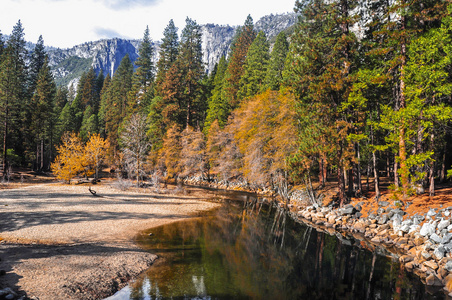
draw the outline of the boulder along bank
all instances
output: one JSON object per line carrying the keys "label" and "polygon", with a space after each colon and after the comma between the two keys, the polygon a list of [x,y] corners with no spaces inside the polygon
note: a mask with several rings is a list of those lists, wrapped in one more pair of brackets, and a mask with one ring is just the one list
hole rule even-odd
{"label": "boulder along bank", "polygon": [[400,201],[378,201],[378,207],[371,210],[364,211],[363,206],[367,204],[363,201],[353,204],[348,204],[341,208],[307,206],[303,208],[299,206],[297,210],[293,210],[290,214],[296,221],[305,223],[310,226],[321,227],[337,232],[349,233],[355,238],[365,241],[378,247],[383,247],[396,256],[401,264],[409,271],[417,275],[428,286],[434,286],[443,289],[448,296],[452,297],[452,225],[451,221],[452,207],[442,208],[432,208],[425,214],[417,213],[409,214],[403,206]]}

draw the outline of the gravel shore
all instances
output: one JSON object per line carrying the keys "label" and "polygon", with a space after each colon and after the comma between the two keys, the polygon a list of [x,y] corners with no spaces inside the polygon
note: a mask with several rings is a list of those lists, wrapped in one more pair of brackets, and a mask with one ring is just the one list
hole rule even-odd
{"label": "gravel shore", "polygon": [[132,241],[139,231],[147,229],[194,216],[196,213],[214,208],[219,204],[205,201],[210,197],[200,190],[192,190],[190,194],[160,194],[125,192],[116,189],[107,184],[96,186],[94,189],[100,197],[93,197],[86,186],[72,186],[53,184],[38,185],[0,191],[0,269],[7,272],[0,277],[0,288],[9,287],[30,298],[47,299],[99,299],[112,294],[127,284],[127,282],[149,267],[157,257],[142,250]]}

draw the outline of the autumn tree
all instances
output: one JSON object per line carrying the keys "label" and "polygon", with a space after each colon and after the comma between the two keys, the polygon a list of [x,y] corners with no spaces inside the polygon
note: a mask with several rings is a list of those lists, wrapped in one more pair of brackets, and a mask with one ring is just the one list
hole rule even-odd
{"label": "autumn tree", "polygon": [[69,183],[72,178],[81,173],[84,173],[86,177],[92,174],[88,167],[88,162],[85,157],[84,148],[82,141],[77,136],[75,133],[65,133],[62,138],[61,145],[57,146],[57,150],[58,154],[54,161],[51,165],[51,169],[54,174],[57,178]]}
{"label": "autumn tree", "polygon": [[51,169],[57,178],[66,181],[68,184],[72,178],[79,174],[83,174],[86,178],[94,173],[96,180],[98,177],[98,170],[105,156],[108,145],[107,141],[103,139],[97,134],[92,134],[85,146],[80,138],[74,133],[65,133],[62,138],[62,143],[57,148],[58,154],[55,160],[51,165]]}
{"label": "autumn tree", "polygon": [[94,133],[90,137],[84,148],[84,155],[92,169],[94,169],[95,180],[99,179],[99,169],[106,156],[106,152],[109,146],[108,140],[103,139],[99,134]]}
{"label": "autumn tree", "polygon": [[120,137],[120,144],[124,157],[127,171],[135,176],[137,187],[139,187],[140,179],[144,174],[144,167],[146,163],[146,159],[151,145],[147,136],[148,125],[146,120],[146,116],[142,114],[132,114],[121,130]]}
{"label": "autumn tree", "polygon": [[160,157],[166,170],[167,178],[172,178],[177,181],[182,171],[182,166],[180,162],[182,148],[181,141],[181,132],[176,123],[167,130],[165,135],[163,139],[163,145],[160,151]]}
{"label": "autumn tree", "polygon": [[207,173],[208,166],[207,163],[206,142],[203,133],[199,130],[194,130],[190,127],[187,127],[181,134],[181,163],[183,170],[181,174],[182,176],[186,177],[190,175],[200,176],[204,177]]}

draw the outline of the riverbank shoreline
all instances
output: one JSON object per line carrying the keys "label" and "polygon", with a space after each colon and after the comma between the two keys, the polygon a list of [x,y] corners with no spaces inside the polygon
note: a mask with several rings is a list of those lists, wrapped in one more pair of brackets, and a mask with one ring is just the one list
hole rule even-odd
{"label": "riverbank shoreline", "polygon": [[406,270],[417,275],[428,288],[435,289],[442,289],[445,295],[452,298],[452,226],[450,220],[452,212],[452,207],[430,208],[427,213],[416,213],[407,207],[401,207],[398,200],[393,201],[377,201],[377,209],[364,211],[364,201],[350,203],[341,208],[307,206],[303,208],[301,207],[290,212],[291,217],[296,221],[321,230],[330,234],[341,235],[345,238],[352,238],[362,241],[361,245],[373,251],[378,248],[383,249],[393,257],[397,259]]}
{"label": "riverbank shoreline", "polygon": [[181,220],[194,217],[219,205],[207,200],[211,197],[205,192],[198,189],[190,189],[185,191],[167,190],[163,193],[152,193],[148,190],[121,191],[110,184],[106,183],[93,187],[98,197],[91,195],[88,186],[78,185],[42,184],[0,191],[0,273],[0,289],[15,299],[100,299],[111,295],[126,285],[128,281],[147,269],[157,257],[141,249],[133,240],[140,231]]}

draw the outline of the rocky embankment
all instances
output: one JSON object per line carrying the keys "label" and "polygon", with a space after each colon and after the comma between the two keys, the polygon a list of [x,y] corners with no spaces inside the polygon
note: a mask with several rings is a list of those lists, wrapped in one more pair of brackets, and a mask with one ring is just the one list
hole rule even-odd
{"label": "rocky embankment", "polygon": [[417,274],[426,285],[443,287],[446,294],[452,297],[452,226],[451,221],[452,207],[436,209],[430,209],[425,215],[419,214],[408,214],[404,209],[400,208],[400,202],[380,201],[374,210],[363,212],[364,201],[354,205],[349,204],[341,208],[335,209],[328,207],[319,207],[309,206],[300,210],[295,214],[295,218],[309,223],[352,233],[359,233],[362,238],[373,244],[384,247],[398,255],[400,263],[404,265],[406,269]]}

